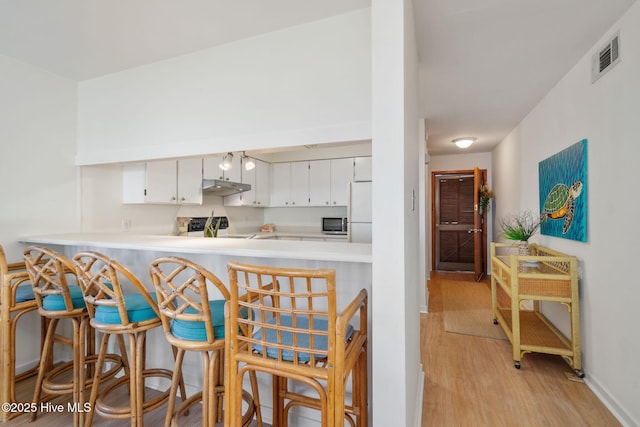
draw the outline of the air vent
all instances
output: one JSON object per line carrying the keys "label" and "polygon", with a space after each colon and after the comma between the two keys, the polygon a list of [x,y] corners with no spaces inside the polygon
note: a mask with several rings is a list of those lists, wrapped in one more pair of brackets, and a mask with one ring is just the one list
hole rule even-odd
{"label": "air vent", "polygon": [[618,32],[601,49],[592,56],[591,66],[592,72],[592,84],[603,75],[612,68],[620,61],[619,50],[620,41],[619,32]]}

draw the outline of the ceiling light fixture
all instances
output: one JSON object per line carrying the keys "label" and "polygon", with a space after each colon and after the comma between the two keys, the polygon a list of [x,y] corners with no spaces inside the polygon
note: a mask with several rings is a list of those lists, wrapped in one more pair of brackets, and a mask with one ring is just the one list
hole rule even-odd
{"label": "ceiling light fixture", "polygon": [[220,168],[225,171],[231,169],[233,165],[232,163],[233,159],[233,154],[229,151],[223,158],[223,159],[219,165]]}
{"label": "ceiling light fixture", "polygon": [[245,170],[249,171],[250,170],[254,169],[256,165],[254,159],[248,156],[247,156],[245,152],[243,152],[242,157],[242,163],[244,164]]}
{"label": "ceiling light fixture", "polygon": [[462,138],[457,138],[452,141],[457,147],[462,148],[467,148],[472,145],[476,138],[472,137],[464,137]]}

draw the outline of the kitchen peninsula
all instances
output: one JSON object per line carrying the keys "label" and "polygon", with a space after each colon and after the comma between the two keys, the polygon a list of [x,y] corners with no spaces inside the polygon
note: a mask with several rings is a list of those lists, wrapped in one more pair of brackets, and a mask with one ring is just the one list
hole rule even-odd
{"label": "kitchen peninsula", "polygon": [[[18,239],[22,244],[47,246],[69,257],[80,251],[98,251],[121,262],[152,289],[148,269],[154,259],[164,256],[182,256],[200,264],[218,276],[224,283],[228,283],[227,262],[233,260],[254,264],[298,268],[336,268],[336,293],[338,310],[342,310],[364,287],[367,291],[371,300],[372,277],[371,244],[324,241],[313,241],[261,239],[213,238],[132,234],[133,233],[76,233],[29,236]],[[160,328],[148,334],[147,365],[173,369],[172,353],[166,351],[166,342]],[[261,400],[268,406],[271,401],[271,382],[269,378],[259,378]],[[186,368],[185,381],[188,387],[199,387],[201,380],[197,377],[199,370]],[[370,332],[371,330],[372,315],[368,315]],[[161,385],[149,384],[160,389]],[[304,422],[299,425],[310,425]]]}

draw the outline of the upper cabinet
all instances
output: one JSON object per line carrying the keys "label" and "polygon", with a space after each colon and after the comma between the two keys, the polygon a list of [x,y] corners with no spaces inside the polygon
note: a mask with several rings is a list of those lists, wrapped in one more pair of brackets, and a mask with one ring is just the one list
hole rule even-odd
{"label": "upper cabinet", "polygon": [[354,158],[353,181],[357,182],[364,181],[372,181],[372,157],[368,156],[369,157],[358,157]]}
{"label": "upper cabinet", "polygon": [[251,190],[229,196],[224,197],[224,206],[243,206],[268,207],[270,199],[270,168],[268,163],[255,159],[255,168],[247,171],[242,163],[239,169],[241,172],[241,181],[242,183],[251,185]]}
{"label": "upper cabinet", "polygon": [[234,155],[232,161],[232,167],[228,170],[222,170],[219,166],[224,157],[220,156],[208,156],[203,159],[203,179],[215,179],[236,182],[241,182],[242,177],[241,172],[241,155]]}
{"label": "upper cabinet", "polygon": [[271,206],[299,207],[304,206],[346,206],[348,199],[348,183],[353,180],[353,158],[305,161],[272,164]]}
{"label": "upper cabinet", "polygon": [[123,203],[172,204],[202,204],[202,159],[167,160],[149,162],[138,164],[125,165],[123,171]]}
{"label": "upper cabinet", "polygon": [[350,182],[354,180],[354,158],[343,158],[341,159],[332,159],[330,167],[331,169],[331,206],[347,206],[348,202],[348,187]]}

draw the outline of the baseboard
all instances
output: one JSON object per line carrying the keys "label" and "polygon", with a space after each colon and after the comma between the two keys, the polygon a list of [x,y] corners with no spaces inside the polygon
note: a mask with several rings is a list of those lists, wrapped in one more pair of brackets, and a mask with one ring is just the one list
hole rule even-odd
{"label": "baseboard", "polygon": [[417,401],[416,402],[416,408],[415,415],[414,426],[417,427],[421,426],[422,418],[424,390],[425,374],[421,363],[416,393],[415,393]]}
{"label": "baseboard", "polygon": [[640,420],[634,420],[632,416],[624,409],[598,381],[590,377],[584,378],[586,384],[599,399],[611,412],[618,421],[625,427],[636,427],[640,426]]}

